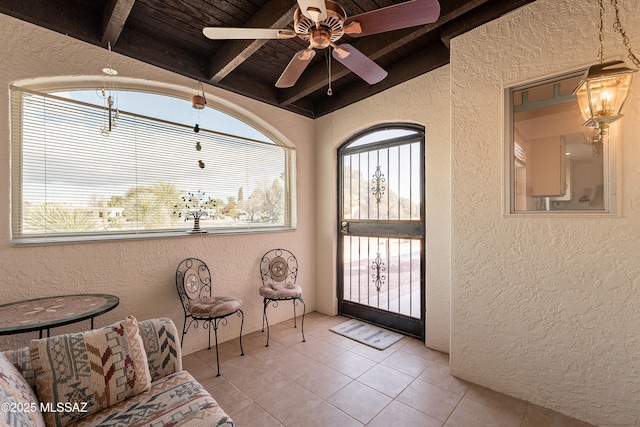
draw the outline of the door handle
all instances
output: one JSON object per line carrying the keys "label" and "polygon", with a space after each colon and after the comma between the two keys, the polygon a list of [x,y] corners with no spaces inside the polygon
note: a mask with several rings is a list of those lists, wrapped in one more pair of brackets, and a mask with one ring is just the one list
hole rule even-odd
{"label": "door handle", "polygon": [[341,224],[340,228],[340,232],[343,234],[348,234],[349,232],[349,223],[346,221],[342,221]]}

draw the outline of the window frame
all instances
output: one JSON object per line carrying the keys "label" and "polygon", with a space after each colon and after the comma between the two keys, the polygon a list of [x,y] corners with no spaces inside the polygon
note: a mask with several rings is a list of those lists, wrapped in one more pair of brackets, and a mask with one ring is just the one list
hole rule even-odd
{"label": "window frame", "polygon": [[[22,86],[10,85],[11,114],[10,119],[11,136],[10,185],[10,236],[12,245],[38,245],[157,238],[183,237],[190,234],[184,233],[190,228],[191,222],[187,222],[184,227],[173,229],[136,229],[132,230],[49,233],[23,233],[24,216],[22,187],[24,178],[23,145],[22,96],[14,95],[14,91],[45,96],[95,109],[97,104],[93,105],[52,95],[48,92],[77,91],[94,91],[102,83],[85,81]],[[208,108],[240,121],[261,134],[283,151],[283,164],[284,172],[283,183],[284,199],[283,203],[284,215],[283,224],[271,225],[267,224],[242,227],[202,227],[207,231],[197,235],[208,236],[235,234],[247,234],[296,230],[297,226],[296,179],[296,147],[273,136],[274,132],[265,131],[263,126],[253,124],[251,120],[240,115],[222,101],[218,102],[214,97],[208,95]],[[150,84],[129,84],[125,87],[118,87],[120,91],[138,92],[175,98],[188,102],[190,94],[175,88],[167,88]],[[160,118],[125,112],[121,110],[121,114],[147,119],[178,127],[188,127],[179,123],[169,122]],[[236,136],[245,142],[271,146],[272,143]],[[222,135],[230,135],[201,127],[202,131]]]}
{"label": "window frame", "polygon": [[620,121],[615,122],[610,126],[606,141],[607,149],[603,149],[604,209],[600,210],[515,210],[516,189],[515,182],[515,154],[514,149],[516,137],[514,122],[514,92],[528,89],[584,74],[585,68],[571,71],[551,74],[541,77],[511,83],[503,86],[503,121],[504,125],[503,134],[503,203],[503,217],[605,217],[618,216],[621,211],[620,200],[618,193],[621,186],[619,173],[620,165],[619,147],[621,142]]}

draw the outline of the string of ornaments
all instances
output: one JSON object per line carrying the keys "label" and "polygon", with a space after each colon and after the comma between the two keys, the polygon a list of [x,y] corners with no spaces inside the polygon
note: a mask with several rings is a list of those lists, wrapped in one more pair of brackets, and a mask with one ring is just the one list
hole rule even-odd
{"label": "string of ornaments", "polygon": [[[206,100],[202,83],[198,81],[198,93],[192,97],[192,105],[194,109],[198,110],[198,123],[200,118],[200,110],[204,109],[206,104]],[[197,152],[201,152],[202,148],[200,141],[196,139],[196,144],[195,148]],[[199,124],[196,123],[193,129],[194,133],[198,134],[200,130]],[[206,164],[200,159],[198,163],[199,168],[204,169]]]}
{"label": "string of ornaments", "polygon": [[[196,143],[195,148],[197,152],[199,152],[203,149],[199,140],[196,140]],[[198,165],[201,169],[205,169],[205,164],[203,160],[199,159],[201,160],[198,160]],[[200,124],[196,123],[193,129],[193,131],[197,134],[200,130],[199,125]]]}

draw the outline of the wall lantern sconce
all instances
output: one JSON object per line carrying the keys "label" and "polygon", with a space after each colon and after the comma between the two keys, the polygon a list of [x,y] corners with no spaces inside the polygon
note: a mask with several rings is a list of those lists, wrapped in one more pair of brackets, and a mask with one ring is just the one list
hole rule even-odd
{"label": "wall lantern sconce", "polygon": [[[590,67],[585,74],[573,94],[576,95],[579,107],[585,121],[584,126],[591,126],[597,130],[597,135],[600,141],[607,132],[609,125],[622,117],[621,111],[629,92],[633,76],[638,70],[627,67],[623,61],[604,62],[604,31],[603,27],[604,9],[604,0],[599,0],[600,11],[599,32],[600,47],[598,57],[599,63]],[[615,10],[614,30],[621,35],[624,45],[628,52],[628,58],[640,69],[640,60],[632,53],[628,37],[620,22],[620,13],[617,0],[610,0]]]}
{"label": "wall lantern sconce", "polygon": [[193,96],[192,99],[192,104],[193,108],[198,109],[204,109],[206,104],[206,99],[204,95],[204,91],[203,86],[201,82],[198,82],[198,94]]}

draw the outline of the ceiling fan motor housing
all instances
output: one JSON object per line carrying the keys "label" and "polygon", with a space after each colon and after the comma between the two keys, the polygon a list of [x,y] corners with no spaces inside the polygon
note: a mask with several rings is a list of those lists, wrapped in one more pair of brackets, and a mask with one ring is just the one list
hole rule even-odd
{"label": "ceiling fan motor housing", "polygon": [[312,47],[317,48],[325,48],[329,46],[331,42],[335,42],[341,38],[344,33],[343,24],[346,17],[346,13],[340,5],[330,0],[326,0],[327,18],[319,22],[317,27],[315,22],[309,18],[303,15],[300,9],[296,9],[294,16],[294,30],[303,40],[310,41]]}

